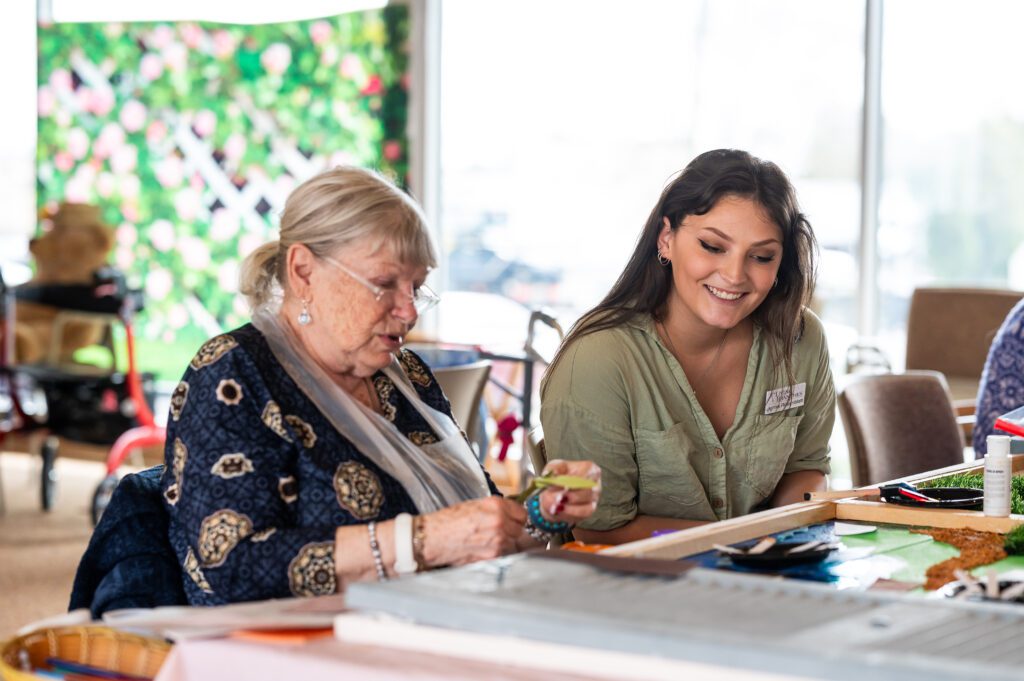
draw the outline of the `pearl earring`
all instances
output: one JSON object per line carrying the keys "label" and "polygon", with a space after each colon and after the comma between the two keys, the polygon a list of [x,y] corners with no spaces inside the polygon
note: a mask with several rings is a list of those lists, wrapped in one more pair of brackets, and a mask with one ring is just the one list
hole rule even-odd
{"label": "pearl earring", "polygon": [[306,299],[301,300],[302,305],[302,309],[300,313],[297,318],[298,323],[303,326],[309,325],[311,323],[312,319],[308,309],[308,305]]}

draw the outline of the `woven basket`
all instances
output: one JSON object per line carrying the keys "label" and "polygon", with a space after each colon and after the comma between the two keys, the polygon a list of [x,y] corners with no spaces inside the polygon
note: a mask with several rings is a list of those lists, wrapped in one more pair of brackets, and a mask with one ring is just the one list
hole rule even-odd
{"label": "woven basket", "polygon": [[21,670],[24,657],[21,651],[25,651],[32,668],[46,668],[46,658],[53,657],[123,674],[148,678],[155,677],[172,646],[165,641],[126,633],[106,627],[77,626],[69,627],[46,628],[6,641],[0,650],[0,677],[5,681],[42,681],[40,676]]}

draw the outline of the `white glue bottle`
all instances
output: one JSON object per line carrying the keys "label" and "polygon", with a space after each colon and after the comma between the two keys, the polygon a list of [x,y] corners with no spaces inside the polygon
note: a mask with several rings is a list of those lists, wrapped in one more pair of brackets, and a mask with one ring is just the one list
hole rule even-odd
{"label": "white glue bottle", "polygon": [[1010,448],[1010,437],[1001,435],[989,435],[986,440],[987,446],[987,454],[984,461],[984,500],[983,509],[984,515],[1004,517],[1010,515],[1010,508],[1011,470],[1009,452]]}

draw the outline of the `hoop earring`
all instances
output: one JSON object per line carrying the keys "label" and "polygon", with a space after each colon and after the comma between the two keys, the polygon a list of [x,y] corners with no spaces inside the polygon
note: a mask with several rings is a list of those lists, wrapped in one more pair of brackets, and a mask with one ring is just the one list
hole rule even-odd
{"label": "hoop earring", "polygon": [[671,260],[663,256],[663,254],[659,251],[657,254],[657,259],[660,265],[665,266],[670,266]]}
{"label": "hoop earring", "polygon": [[774,288],[778,285],[778,278],[777,276],[774,280],[771,288],[775,289]]}
{"label": "hoop earring", "polygon": [[297,317],[297,320],[300,325],[305,326],[309,325],[311,323],[312,319],[308,309],[308,305],[306,299],[301,300],[302,305],[302,309],[300,313]]}

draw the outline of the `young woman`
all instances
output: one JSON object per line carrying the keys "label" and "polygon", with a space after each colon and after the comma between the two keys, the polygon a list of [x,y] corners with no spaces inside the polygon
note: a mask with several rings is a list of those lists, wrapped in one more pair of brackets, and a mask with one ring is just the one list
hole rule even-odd
{"label": "young woman", "polygon": [[543,382],[541,417],[550,457],[590,459],[602,466],[602,492],[597,511],[573,532],[587,542],[616,543],[647,537],[654,529],[681,528],[799,501],[805,492],[824,488],[829,467],[828,442],[833,425],[835,394],[821,321],[805,307],[813,291],[816,244],[811,226],[798,207],[793,187],[778,166],[737,150],[716,150],[699,155],[668,185],[648,219],[627,266],[603,301],[580,319],[568,335]]}

